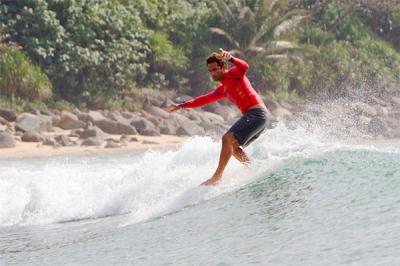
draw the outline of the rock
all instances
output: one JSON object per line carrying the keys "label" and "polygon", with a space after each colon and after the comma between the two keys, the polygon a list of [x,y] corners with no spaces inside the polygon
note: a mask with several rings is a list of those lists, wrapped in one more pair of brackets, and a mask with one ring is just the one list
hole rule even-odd
{"label": "rock", "polygon": [[159,130],[157,129],[143,129],[145,130],[141,131],[141,135],[146,136],[159,136],[161,135]]}
{"label": "rock", "polygon": [[42,116],[39,116],[28,113],[21,113],[23,114],[19,115],[16,121],[15,128],[18,131],[26,132],[27,131],[34,131],[38,132],[47,131],[51,129],[51,121]]}
{"label": "rock", "polygon": [[163,108],[168,108],[171,104],[175,103],[170,99],[166,99],[161,105],[160,107]]}
{"label": "rock", "polygon": [[109,113],[108,116],[111,120],[115,121],[120,123],[129,125],[130,123],[130,119],[125,118],[120,112],[116,111],[113,111]]}
{"label": "rock", "polygon": [[86,123],[78,119],[78,117],[74,114],[70,112],[66,111],[62,111],[61,113],[59,125],[61,128],[66,129],[84,128],[86,125]]}
{"label": "rock", "polygon": [[74,144],[71,140],[70,138],[69,138],[65,135],[58,135],[54,138],[56,142],[62,146],[72,146]]}
{"label": "rock", "polygon": [[195,112],[197,111],[190,109],[192,110],[188,110],[189,112],[187,116],[189,119],[196,123],[200,123],[200,122],[204,121],[204,119],[201,114],[198,113],[200,112]]}
{"label": "rock", "polygon": [[150,114],[156,117],[164,118],[165,119],[169,117],[171,115],[168,112],[158,107],[154,106],[149,106],[144,109],[144,110]]}
{"label": "rock", "polygon": [[212,123],[204,122],[204,121],[199,124],[205,131],[208,135],[213,135],[222,136],[229,128],[230,127],[226,125],[221,123]]}
{"label": "rock", "polygon": [[120,134],[133,135],[137,135],[138,133],[135,127],[132,126],[128,124],[125,124],[107,119],[103,119],[105,120],[100,120],[96,122],[95,121],[95,125],[99,127],[100,129],[106,133],[111,134]]}
{"label": "rock", "polygon": [[150,121],[142,117],[137,117],[132,120],[131,125],[135,127],[139,133],[143,135],[143,132],[152,132],[154,131],[158,132],[158,136],[160,134],[159,131],[159,129]]}
{"label": "rock", "polygon": [[[17,134],[13,126],[9,125],[7,126],[6,127],[5,132],[10,134],[13,135]],[[21,131],[20,133],[22,133]]]}
{"label": "rock", "polygon": [[42,145],[51,146],[55,147],[57,146],[57,142],[53,139],[47,137],[47,138],[44,139],[42,143]]}
{"label": "rock", "polygon": [[114,140],[108,140],[108,142],[107,140],[104,148],[120,148],[122,146],[121,143],[117,142]]}
{"label": "rock", "polygon": [[88,115],[87,117],[88,121],[90,121],[94,123],[94,124],[99,121],[102,120],[106,120],[106,116],[105,118],[100,112],[96,111],[89,111],[87,115]]}
{"label": "rock", "polygon": [[106,138],[106,134],[99,128],[95,126],[89,126],[88,128],[75,131],[76,135],[81,139],[85,139],[91,137],[98,137],[102,139]]}
{"label": "rock", "polygon": [[5,118],[1,117],[0,118],[0,125],[9,125],[9,123]]}
{"label": "rock", "polygon": [[134,142],[138,142],[138,139],[136,137],[127,135],[123,135],[120,137],[120,141]]}
{"label": "rock", "polygon": [[221,117],[220,115],[205,111],[206,112],[202,112],[201,117],[201,118],[204,122],[215,123],[223,123],[227,122],[223,119],[222,115]]}
{"label": "rock", "polygon": [[121,114],[124,118],[129,120],[134,118],[136,117],[133,113],[127,112],[122,112]]}
{"label": "rock", "polygon": [[12,122],[16,121],[17,116],[15,111],[10,109],[2,108],[0,108],[0,117],[1,117],[8,121],[8,122]]}
{"label": "rock", "polygon": [[26,133],[25,131],[21,138],[22,141],[25,142],[41,142],[45,139],[44,136],[37,132],[31,131],[27,131]]}
{"label": "rock", "polygon": [[189,120],[180,124],[180,126],[177,130],[177,135],[182,136],[189,136],[200,135],[204,135],[204,129],[192,121],[190,120]]}
{"label": "rock", "polygon": [[89,137],[91,138],[84,139],[81,144],[81,146],[101,146],[103,144],[103,140],[99,139],[101,138],[93,137]]}
{"label": "rock", "polygon": [[237,119],[240,114],[238,111],[229,106],[221,106],[215,110],[215,113],[223,117],[224,121],[231,122]]}
{"label": "rock", "polygon": [[13,136],[9,134],[4,132],[0,132],[0,148],[12,148],[16,146],[16,143]]}
{"label": "rock", "polygon": [[193,97],[186,95],[182,95],[182,96],[177,97],[173,100],[177,103],[186,102],[193,100]]}
{"label": "rock", "polygon": [[50,110],[44,109],[46,110],[39,110],[39,113],[42,115],[50,116],[51,117],[55,116],[54,113],[53,114]]}
{"label": "rock", "polygon": [[155,116],[143,110],[141,112],[143,118],[144,118],[151,122],[156,126],[154,127],[158,127],[161,122],[162,122],[163,118],[161,117]]}
{"label": "rock", "polygon": [[162,134],[169,135],[176,135],[177,130],[179,126],[178,125],[176,122],[177,121],[172,119],[168,119],[162,121],[159,126],[161,135]]}
{"label": "rock", "polygon": [[151,144],[151,145],[155,144],[159,144],[159,142],[145,140],[141,142],[143,143],[141,144]]}
{"label": "rock", "polygon": [[379,118],[372,118],[368,125],[368,132],[369,132],[375,135],[380,135],[385,133],[389,130],[388,129],[385,123]]}
{"label": "rock", "polygon": [[215,113],[216,113],[216,110],[221,107],[221,104],[218,102],[213,102],[215,103],[211,103],[206,105],[202,107],[202,109],[208,112]]}

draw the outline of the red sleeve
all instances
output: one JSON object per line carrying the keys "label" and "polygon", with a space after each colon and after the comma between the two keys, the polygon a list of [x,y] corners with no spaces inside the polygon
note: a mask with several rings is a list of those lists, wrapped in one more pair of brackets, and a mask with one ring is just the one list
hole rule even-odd
{"label": "red sleeve", "polygon": [[223,84],[222,84],[217,87],[211,92],[207,94],[199,96],[192,100],[188,102],[186,102],[182,104],[182,108],[193,108],[200,107],[205,105],[219,100],[226,97],[225,96]]}
{"label": "red sleeve", "polygon": [[237,77],[241,77],[244,76],[249,68],[249,66],[245,61],[235,57],[232,57],[231,62],[232,63],[236,66],[232,68],[228,71],[232,74]]}

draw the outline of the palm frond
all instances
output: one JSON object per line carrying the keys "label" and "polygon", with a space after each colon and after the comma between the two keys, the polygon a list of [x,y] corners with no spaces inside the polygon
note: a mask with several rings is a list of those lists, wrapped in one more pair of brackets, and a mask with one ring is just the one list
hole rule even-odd
{"label": "palm frond", "polygon": [[221,18],[227,20],[227,21],[231,21],[235,19],[234,15],[232,11],[228,5],[222,0],[214,0],[209,4],[211,4],[214,11],[216,11]]}
{"label": "palm frond", "polygon": [[273,36],[275,37],[279,37],[280,35],[289,31],[296,27],[303,21],[308,17],[306,16],[296,16],[292,18],[284,21],[275,27],[273,31]]}
{"label": "palm frond", "polygon": [[211,32],[212,33],[218,36],[228,43],[231,47],[239,49],[240,45],[230,34],[222,29],[214,27],[211,27],[209,28]]}
{"label": "palm frond", "polygon": [[266,39],[264,38],[272,37],[275,28],[283,23],[285,22],[283,21],[289,20],[294,16],[301,16],[305,15],[306,11],[297,9],[290,12],[280,18],[275,19],[271,17],[264,21],[264,22],[257,34],[252,41],[251,44],[254,45],[261,41],[261,42]]}

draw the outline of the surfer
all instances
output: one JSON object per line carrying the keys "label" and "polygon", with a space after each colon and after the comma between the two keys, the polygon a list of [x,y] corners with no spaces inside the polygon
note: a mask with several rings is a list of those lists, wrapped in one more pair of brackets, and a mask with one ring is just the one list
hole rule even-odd
{"label": "surfer", "polygon": [[[220,48],[220,54],[213,52],[206,60],[208,71],[214,81],[218,81],[222,83],[209,93],[199,96],[188,102],[176,103],[171,104],[166,110],[172,112],[186,108],[196,108],[226,98],[233,103],[239,108],[243,115],[222,137],[222,146],[218,166],[215,172],[211,178],[202,183],[202,185],[215,185],[222,177],[223,172],[232,155],[243,164],[249,164],[251,161],[243,149],[259,137],[266,128],[267,118],[267,109],[259,95],[256,93],[246,75],[249,66],[246,62],[231,55],[231,53]],[[228,70],[227,62],[231,62],[234,66]]]}

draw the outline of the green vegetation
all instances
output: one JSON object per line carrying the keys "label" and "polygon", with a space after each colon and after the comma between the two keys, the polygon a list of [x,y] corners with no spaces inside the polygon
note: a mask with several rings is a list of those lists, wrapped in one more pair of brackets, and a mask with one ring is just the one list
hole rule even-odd
{"label": "green vegetation", "polygon": [[400,80],[400,4],[395,0],[382,1],[308,0],[214,0],[210,1],[168,0],[70,0],[66,1],[48,0],[22,0],[18,1],[2,1],[0,7],[0,103],[11,105],[24,109],[42,106],[73,108],[111,108],[135,110],[140,109],[145,99],[140,93],[141,88],[166,89],[196,95],[212,89],[216,85],[210,81],[204,63],[206,56],[222,46],[248,61],[251,68],[249,74],[255,88],[262,93],[270,95],[275,99],[286,99],[296,101],[302,98],[323,97],[345,97],[386,92],[398,93]]}

